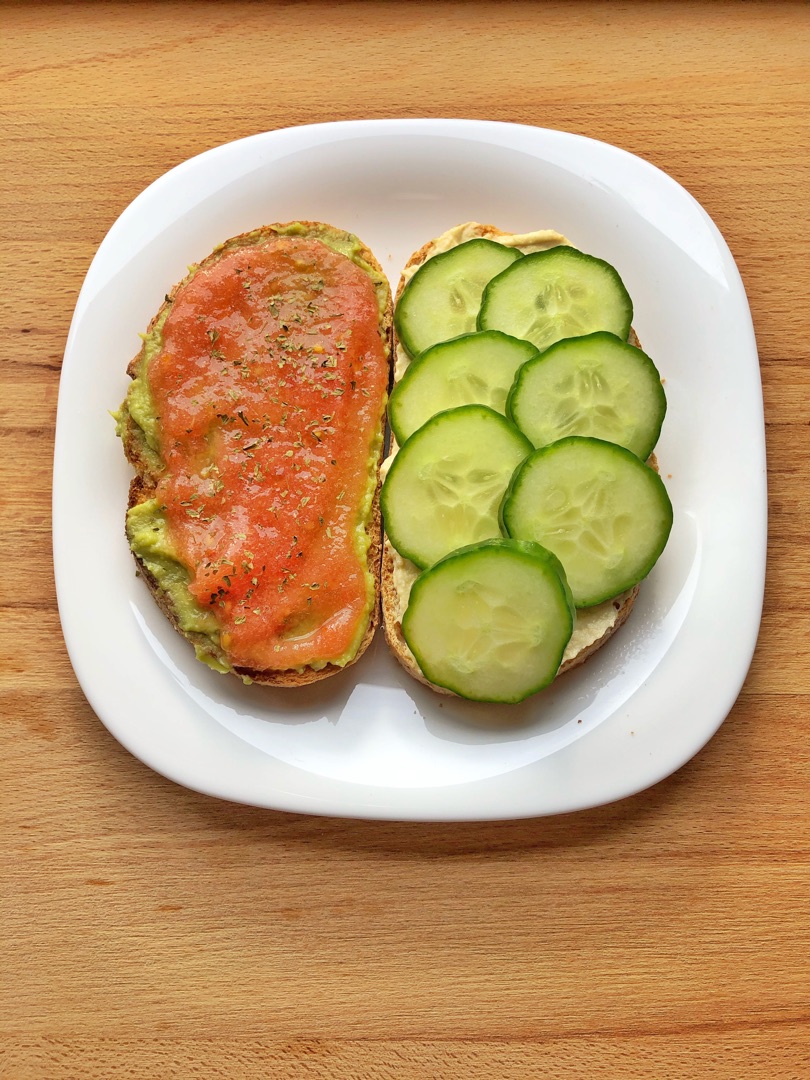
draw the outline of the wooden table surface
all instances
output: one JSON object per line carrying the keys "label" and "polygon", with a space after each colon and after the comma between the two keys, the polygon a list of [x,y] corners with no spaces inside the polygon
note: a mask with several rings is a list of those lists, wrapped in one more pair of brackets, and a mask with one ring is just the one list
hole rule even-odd
{"label": "wooden table surface", "polygon": [[[0,681],[3,865],[0,889],[0,1076],[13,1080],[133,1077],[477,1078],[810,1077],[810,827],[808,489],[808,210],[810,130],[810,20],[806,4],[378,3],[4,4],[1,63],[3,312],[0,522]],[[60,364],[74,303],[93,252],[118,214],[152,180],[184,158],[236,137],[290,125],[367,116],[492,118],[570,130],[613,142],[654,162],[694,193],[719,226],[737,259],[750,300],[761,358],[769,453],[770,547],[765,612],[753,667],[731,715],[711,743],[675,776],[620,804],[558,818],[485,824],[425,825],[318,819],[227,804],[178,788],[131,757],[101,726],[79,690],[62,642],[52,575],[49,522],[51,462]]]}

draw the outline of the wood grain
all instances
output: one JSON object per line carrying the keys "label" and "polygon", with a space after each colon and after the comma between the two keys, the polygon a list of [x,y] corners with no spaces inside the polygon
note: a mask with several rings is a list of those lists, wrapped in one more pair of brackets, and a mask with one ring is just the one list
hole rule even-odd
{"label": "wood grain", "polygon": [[[810,46],[806,4],[702,3],[170,3],[4,4],[0,69],[3,364],[0,403],[0,780],[4,866],[0,895],[0,1077],[11,1080],[131,1077],[388,1077],[795,1078],[810,1076],[810,939],[808,785],[810,770],[810,576],[807,571],[810,276],[806,252],[810,179]],[[219,142],[285,125],[368,116],[478,116],[556,127],[615,142],[668,171],[701,201],[726,236],[747,287],[760,349],[769,452],[770,544],[765,615],[751,674],[726,724],[692,763],[655,788],[614,806],[549,820],[450,826],[350,822],[273,813],[217,802],[175,786],[130,757],[101,727],[79,690],[61,641],[50,558],[50,475],[58,376],[73,305],[93,252],[116,217],[138,192],[172,165]]]}

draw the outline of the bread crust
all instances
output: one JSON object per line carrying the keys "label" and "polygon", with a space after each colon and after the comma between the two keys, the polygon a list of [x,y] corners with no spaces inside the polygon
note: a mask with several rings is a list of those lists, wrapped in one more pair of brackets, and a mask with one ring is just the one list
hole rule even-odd
{"label": "bread crust", "polygon": [[[387,536],[383,531],[381,582],[381,601],[383,630],[388,645],[402,667],[414,678],[437,693],[456,697],[453,692],[432,683],[423,673],[404,638],[399,614],[400,598],[395,582],[394,573],[396,553]],[[613,600],[615,613],[609,626],[599,638],[584,646],[560,665],[557,677],[581,665],[603,646],[626,621],[632,610],[640,588],[636,586]],[[409,272],[424,263],[436,251],[436,240],[431,240],[415,252],[406,263],[396,291],[395,304],[397,304],[410,277]],[[512,235],[490,224],[468,223],[464,228],[465,238],[486,238],[495,240]],[[640,347],[640,342],[632,327],[628,338],[631,344]],[[657,470],[657,461],[653,453],[647,463]],[[394,335],[394,360],[396,364],[398,341]],[[396,453],[396,443],[391,446]]]}
{"label": "bread crust", "polygon": [[[377,461],[377,482],[366,529],[370,542],[367,557],[368,568],[375,583],[375,595],[367,628],[355,656],[344,665],[327,663],[323,668],[260,670],[237,666],[231,666],[231,672],[243,679],[264,685],[282,687],[302,686],[328,678],[356,663],[370,645],[381,618],[379,586],[382,554],[382,525],[379,499],[381,487],[380,469],[382,446]],[[359,244],[359,255],[386,281],[385,273],[373,253],[354,235],[324,223],[308,221],[270,224],[232,238],[217,248],[196,266],[194,272],[216,261],[224,251],[243,245],[260,243],[293,225],[301,226],[316,237],[325,230],[338,237],[350,237]],[[126,456],[136,472],[129,489],[128,509],[152,497],[160,474],[154,471],[146,452],[142,434],[127,410],[120,431]],[[158,606],[178,633],[192,644],[210,647],[210,640],[205,635],[188,632],[182,629],[170,598],[138,555],[133,551],[137,572],[143,579]],[[379,330],[385,344],[389,370],[389,385],[391,375],[393,320],[393,305],[389,288],[385,307],[379,318]],[[149,324],[148,332],[153,330],[188,277],[174,286]],[[128,363],[127,372],[131,379],[136,377],[142,350]],[[383,410],[380,423],[386,422]]]}

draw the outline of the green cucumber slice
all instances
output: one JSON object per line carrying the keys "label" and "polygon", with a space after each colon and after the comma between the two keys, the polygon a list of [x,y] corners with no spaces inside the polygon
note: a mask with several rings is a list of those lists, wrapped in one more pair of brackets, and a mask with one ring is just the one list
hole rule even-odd
{"label": "green cucumber slice", "polygon": [[624,342],[612,334],[600,331],[586,336],[559,341],[523,365],[517,375],[506,404],[506,413],[537,448],[571,435],[592,437],[620,444],[645,461],[657,442],[666,411],[666,399],[659,373],[651,359],[640,349]]}
{"label": "green cucumber slice", "polygon": [[398,338],[410,356],[414,357],[436,343],[475,331],[483,290],[489,281],[522,256],[520,251],[487,239],[480,238],[467,241],[424,262],[405,287],[396,308],[394,323]]}
{"label": "green cucumber slice", "polygon": [[603,329],[626,341],[630,330],[633,311],[632,302],[616,270],[608,263],[567,246],[560,246],[525,256],[489,282],[483,294],[478,321],[478,329],[496,329],[533,343],[541,351],[563,338],[582,336]]}
{"label": "green cucumber slice", "polygon": [[496,539],[455,551],[419,576],[414,584],[402,622],[403,636],[427,679],[468,699],[491,702],[518,703],[549,684],[556,675],[574,626],[574,606],[559,560],[538,544]]}
{"label": "green cucumber slice", "polygon": [[538,542],[556,554],[563,565],[577,607],[590,607],[613,597],[637,584],[650,572],[664,548],[672,526],[673,512],[667,491],[658,474],[627,449],[605,441],[572,436],[534,451],[516,471],[502,505],[502,524],[510,537]]}
{"label": "green cucumber slice", "polygon": [[391,427],[400,445],[432,416],[441,411],[467,404],[478,403],[486,405],[498,412],[504,413],[507,395],[519,367],[538,354],[534,346],[497,331],[487,331],[466,335],[435,345],[416,357],[392,392],[389,403],[389,416]]}
{"label": "green cucumber slice", "polygon": [[499,506],[516,467],[532,450],[531,444],[505,417],[483,405],[466,405],[437,414],[414,433],[401,447],[391,465],[382,488],[381,503],[386,533],[398,552],[421,568],[429,566],[454,549],[500,535]]}

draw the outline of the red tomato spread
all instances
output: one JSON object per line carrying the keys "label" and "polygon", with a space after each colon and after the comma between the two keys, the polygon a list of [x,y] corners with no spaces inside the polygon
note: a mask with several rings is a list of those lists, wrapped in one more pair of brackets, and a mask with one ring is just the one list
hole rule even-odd
{"label": "red tomato spread", "polygon": [[312,238],[279,235],[254,246],[226,251],[178,289],[163,327],[161,351],[151,359],[147,373],[158,419],[158,438],[166,469],[156,488],[176,553],[192,575],[189,588],[196,601],[217,615],[223,649],[233,665],[260,670],[280,670],[349,659],[365,631],[373,594],[362,533],[376,474],[376,458],[388,377],[387,354],[380,332],[377,296],[370,277],[350,259]]}

